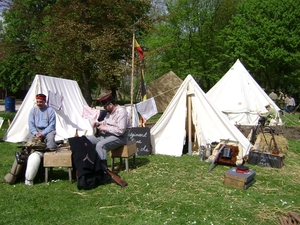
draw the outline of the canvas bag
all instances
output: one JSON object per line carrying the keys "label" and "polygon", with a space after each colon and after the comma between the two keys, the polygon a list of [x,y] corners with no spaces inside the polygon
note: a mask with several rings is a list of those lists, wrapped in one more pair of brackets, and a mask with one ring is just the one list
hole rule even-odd
{"label": "canvas bag", "polygon": [[17,180],[18,179],[25,173],[25,169],[26,165],[24,164],[18,164],[16,157],[11,168],[10,172],[4,177],[5,181],[6,182],[10,184],[15,184]]}

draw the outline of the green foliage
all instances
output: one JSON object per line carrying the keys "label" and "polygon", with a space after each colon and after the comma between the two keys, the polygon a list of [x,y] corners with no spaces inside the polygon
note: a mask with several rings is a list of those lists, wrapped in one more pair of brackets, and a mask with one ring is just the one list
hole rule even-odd
{"label": "green foliage", "polygon": [[[5,24],[5,31],[2,35],[2,42],[0,46],[0,51],[4,53],[6,64],[1,65],[3,69],[0,77],[8,77],[12,74],[17,74],[10,79],[17,80],[16,87],[23,81],[25,76],[29,74],[33,76],[37,73],[72,79],[78,81],[86,101],[91,104],[91,90],[99,85],[115,92],[120,85],[122,76],[129,74],[131,53],[132,32],[135,27],[138,36],[150,23],[147,14],[151,6],[149,1],[134,0],[130,1],[119,0],[109,1],[72,1],[68,0],[60,1],[49,0],[45,1],[27,0],[22,1],[13,0],[9,8],[4,14]],[[3,86],[10,88],[8,81]]]}
{"label": "green foliage", "polygon": [[[145,53],[145,81],[149,82],[171,70],[182,79],[191,73],[206,93],[225,73],[233,64],[239,58],[259,84],[268,89],[281,89],[286,93],[298,95],[300,83],[299,72],[299,27],[298,23],[300,12],[299,1],[255,0],[244,1],[238,0],[205,0],[201,1],[193,0],[168,0],[160,2],[135,0],[91,1],[49,0],[45,1],[27,0],[7,1],[10,6],[9,10],[3,13],[5,21],[5,33],[1,29],[0,58],[0,72],[1,86],[16,91],[25,80],[38,73],[67,78],[77,80],[89,105],[91,101],[91,91],[101,86],[112,90],[116,92],[119,87],[128,97],[131,72],[131,41],[133,27],[137,38]],[[135,78],[135,93],[137,84],[139,79]]]}
{"label": "green foliage", "polygon": [[0,51],[2,54],[0,68],[1,87],[14,92],[18,90],[23,83],[27,80],[32,80],[31,78],[38,72],[42,73],[45,71],[39,71],[36,65],[37,62],[36,57],[36,52],[38,49],[38,45],[39,29],[41,28],[40,17],[44,7],[44,5],[37,3],[37,1],[28,0],[20,1],[16,0],[8,2],[8,6],[3,13],[5,27],[4,31],[1,35]]}
{"label": "green foliage", "polygon": [[300,28],[297,21],[299,20],[300,12],[299,6],[300,2],[291,0],[284,1],[268,0],[252,0],[248,1],[244,1],[239,5],[237,13],[231,21],[230,25],[225,28],[221,37],[224,42],[224,50],[226,50],[226,57],[236,60],[238,58],[246,65],[250,72],[254,77],[263,87],[276,89],[281,88],[285,90],[285,92],[292,93],[298,92],[300,83],[299,74],[299,67],[298,60],[300,52],[300,45],[299,41]]}
{"label": "green foliage", "polygon": [[299,76],[299,29],[298,22],[300,13],[299,8],[299,3],[292,0],[282,1],[271,0],[229,1],[195,1],[178,0],[174,1],[166,1],[166,9],[160,21],[156,24],[155,31],[142,39],[147,49],[146,61],[147,65],[146,78],[152,80],[171,70],[184,79],[188,73],[193,75],[204,91],[208,90],[225,74],[235,61],[239,58],[261,86],[270,89],[281,89],[288,93],[295,94],[299,92],[300,81]]}
{"label": "green foliage", "polygon": [[146,74],[150,76],[158,77],[172,70],[176,74],[183,79],[189,74],[192,74],[204,90],[208,90],[224,72],[221,67],[220,52],[220,46],[224,42],[216,38],[218,34],[228,22],[235,11],[235,7],[239,1],[196,1],[179,0],[177,1],[166,1],[167,10],[164,16],[164,20],[156,25],[156,30],[151,34],[144,38],[145,44],[149,50],[146,58],[150,65],[147,66]]}

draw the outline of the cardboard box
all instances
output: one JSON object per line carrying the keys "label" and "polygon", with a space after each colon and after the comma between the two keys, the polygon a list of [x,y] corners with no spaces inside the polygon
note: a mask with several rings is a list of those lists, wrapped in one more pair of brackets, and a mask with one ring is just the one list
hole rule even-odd
{"label": "cardboard box", "polygon": [[250,164],[268,167],[277,168],[282,168],[284,165],[284,161],[285,155],[283,154],[279,154],[277,155],[266,152],[252,151],[250,151],[249,154],[248,159],[248,163]]}
{"label": "cardboard box", "polygon": [[234,167],[233,167],[224,174],[224,185],[230,186],[234,187],[238,189],[248,189],[255,181],[254,176],[255,178],[255,173],[253,170],[249,170],[249,172],[244,173],[240,173],[236,172],[236,168]]}

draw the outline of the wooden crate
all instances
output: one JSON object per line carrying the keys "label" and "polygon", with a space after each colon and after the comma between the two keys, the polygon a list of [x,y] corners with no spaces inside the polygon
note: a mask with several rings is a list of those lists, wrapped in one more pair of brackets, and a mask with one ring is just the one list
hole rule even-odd
{"label": "wooden crate", "polygon": [[133,156],[134,163],[134,167],[136,167],[136,156],[135,154],[137,151],[136,141],[128,141],[127,144],[116,149],[114,149],[110,151],[111,161],[111,169],[113,172],[114,168],[114,159],[116,158],[120,158],[120,166],[122,166],[122,158],[125,158],[126,171],[128,174],[129,170],[129,157]]}
{"label": "wooden crate", "polygon": [[45,176],[45,182],[48,183],[48,169],[54,167],[64,167],[68,168],[68,172],[69,178],[70,183],[72,183],[72,152],[69,150],[58,150],[54,152],[47,152],[44,154],[44,158]]}
{"label": "wooden crate", "polygon": [[224,185],[230,186],[234,187],[238,189],[248,189],[255,181],[254,176],[255,178],[255,173],[253,170],[249,170],[249,172],[245,173],[240,173],[236,172],[236,169],[237,168],[233,167],[224,174]]}
{"label": "wooden crate", "polygon": [[248,159],[248,163],[250,164],[268,167],[277,168],[282,168],[284,165],[284,161],[285,155],[283,154],[279,154],[277,155],[266,152],[252,151],[250,151],[249,154]]}
{"label": "wooden crate", "polygon": [[58,150],[55,152],[46,152],[44,155],[44,167],[72,167],[72,152],[67,150]]}
{"label": "wooden crate", "polygon": [[122,158],[126,158],[132,156],[137,150],[136,146],[136,142],[134,141],[130,141],[125,145],[111,151],[110,152],[110,156],[113,158],[118,157]]}

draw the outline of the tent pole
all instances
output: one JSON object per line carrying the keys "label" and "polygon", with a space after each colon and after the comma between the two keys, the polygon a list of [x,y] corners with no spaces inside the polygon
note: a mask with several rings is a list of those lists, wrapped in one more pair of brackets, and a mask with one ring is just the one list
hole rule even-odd
{"label": "tent pole", "polygon": [[191,155],[192,155],[192,141],[191,132],[192,134],[191,129],[191,94],[189,93],[190,89],[189,84],[188,85],[188,93],[187,97],[188,105],[188,110],[187,108],[188,112],[187,111],[188,119],[188,154]]}
{"label": "tent pole", "polygon": [[133,118],[132,120],[133,114],[133,85],[134,81],[133,83],[134,79],[134,44],[135,36],[135,32],[133,31],[132,47],[132,68],[131,83],[131,107],[130,120],[131,126],[132,124]]}

